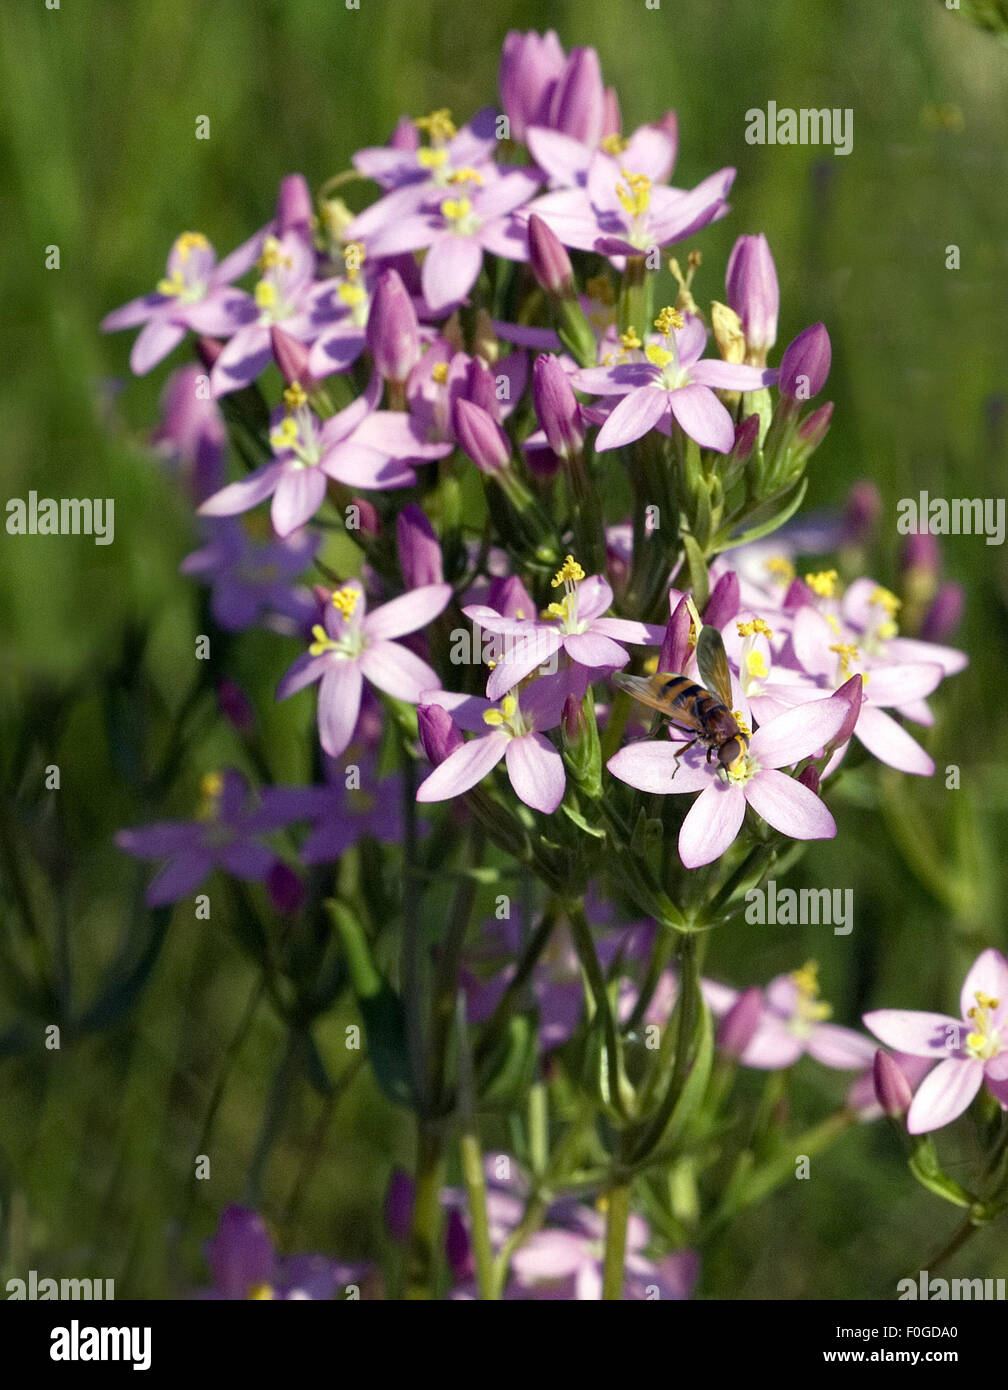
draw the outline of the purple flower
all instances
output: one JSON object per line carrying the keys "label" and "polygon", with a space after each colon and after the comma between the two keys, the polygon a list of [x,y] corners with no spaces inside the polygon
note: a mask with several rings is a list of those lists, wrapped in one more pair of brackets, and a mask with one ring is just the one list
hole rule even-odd
{"label": "purple flower", "polygon": [[230,288],[230,282],[245,273],[256,260],[260,243],[258,234],[218,264],[213,247],[202,233],[187,232],[177,238],[169,253],[165,276],[158,284],[156,292],[132,301],[107,315],[101,323],[102,331],[115,331],[143,325],[130,353],[130,366],[135,375],[145,375],[175,348],[190,330],[199,334],[228,336],[255,314],[255,305],[245,292]]}
{"label": "purple flower", "polygon": [[738,1058],[743,1065],[759,1069],[780,1070],[791,1066],[806,1053],[825,1066],[840,1070],[859,1070],[872,1064],[876,1049],[872,1042],[850,1029],[827,1022],[832,1012],[831,1006],[819,999],[818,964],[809,961],[799,970],[776,977],[765,988],[757,1025]]}
{"label": "purple flower", "polygon": [[277,828],[277,823],[250,801],[248,784],[240,772],[231,770],[206,775],[201,782],[202,801],[195,822],[162,822],[141,828],[118,831],[115,843],[126,852],[140,858],[169,860],[147,887],[146,900],[150,906],[162,906],[193,893],[216,867],[240,879],[258,881],[264,880],[277,861],[276,855],[260,843],[262,835]]}
{"label": "purple flower", "polygon": [[726,271],[726,288],[728,304],[740,317],[750,361],[758,365],[765,364],[767,351],[775,344],[779,306],[779,288],[775,266],[765,235],[742,236],[736,242],[730,255]]}
{"label": "purple flower", "polygon": [[807,400],[819,393],[825,383],[831,364],[831,346],[828,332],[823,324],[817,323],[804,330],[789,345],[781,358],[779,388],[783,396],[799,400]]}
{"label": "purple flower", "polygon": [[550,447],[559,458],[568,459],[579,457],[583,451],[584,439],[583,415],[568,376],[557,356],[543,354],[536,358],[533,370],[533,395],[536,413]]}
{"label": "purple flower", "polygon": [[153,438],[161,454],[178,462],[187,472],[190,492],[197,505],[224,484],[227,432],[219,406],[206,389],[207,377],[198,365],[191,364],[171,374],[161,396],[161,423]]}
{"label": "purple flower", "polygon": [[524,141],[529,126],[547,124],[553,95],[566,64],[563,48],[554,30],[543,35],[533,32],[522,33],[513,30],[508,32],[503,43],[499,73],[499,86],[501,102],[510,124],[511,138],[516,141]]}
{"label": "purple flower", "polygon": [[[323,504],[330,478],[354,488],[378,489],[409,486],[417,480],[413,469],[400,458],[394,458],[368,441],[380,436],[362,431],[381,386],[376,376],[368,392],[323,423],[308,406],[306,394],[296,382],[284,392],[285,406],[273,412],[271,439],[275,459],[218,492],[199,507],[199,515],[228,516],[247,511],[272,495],[271,518],[276,533],[285,538],[306,524]],[[400,442],[389,439],[390,450]]]}
{"label": "purple flower", "polygon": [[[599,168],[607,169],[606,180],[614,186],[619,184],[626,170],[632,170],[637,179],[646,178],[656,185],[663,185],[671,174],[678,148],[677,125],[674,113],[669,112],[662,122],[641,126],[626,140],[616,133],[609,133],[592,143],[580,140],[556,130],[536,126],[528,132],[528,145],[537,165],[549,175],[551,186],[558,190],[584,189],[596,156],[600,156]],[[562,209],[568,207],[583,208],[583,204],[569,200],[553,205]],[[609,160],[608,166],[601,163],[602,159]],[[595,175],[601,184],[603,175]]]}
{"label": "purple flower", "polygon": [[299,854],[305,864],[329,863],[337,859],[366,835],[386,843],[396,843],[401,835],[401,779],[397,774],[381,779],[375,752],[352,750],[345,753],[339,764],[327,767],[327,784],[319,786],[266,787],[262,799],[264,814],[284,824],[307,820],[313,827]]}
{"label": "purple flower", "polygon": [[393,268],[380,273],[372,299],[367,326],[367,343],[377,371],[387,380],[403,383],[421,356],[418,318],[412,301],[398,273]]}
{"label": "purple flower", "polygon": [[938,1013],[885,1009],[864,1014],[864,1024],[886,1045],[938,1063],[917,1089],[907,1117],[908,1132],[918,1135],[944,1127],[966,1110],[984,1083],[1003,1109],[1008,1109],[1008,961],[1000,951],[987,949],[976,959],[961,988],[961,1020]]}
{"label": "purple flower", "polygon": [[[900,1118],[906,1113],[912,1100],[912,1093],[932,1068],[934,1060],[914,1056],[897,1050],[891,1055],[879,1049],[871,1067],[866,1069],[850,1086],[845,1102],[848,1109],[856,1111],[860,1119],[865,1122],[879,1118],[888,1111],[895,1118],[898,1110]],[[894,1067],[902,1076],[902,1084],[897,1080]],[[886,1107],[881,1103],[880,1096],[885,1097]]]}
{"label": "purple flower", "polygon": [[222,1213],[215,1236],[207,1243],[206,1252],[213,1278],[213,1288],[198,1292],[197,1297],[209,1300],[329,1300],[339,1296],[351,1285],[358,1286],[369,1272],[367,1266],[341,1263],[319,1254],[278,1257],[264,1221],[255,1211],[233,1204]]}
{"label": "purple flower", "polygon": [[511,261],[528,260],[527,228],[514,216],[515,210],[526,203],[541,183],[538,173],[517,169],[495,175],[489,168],[484,173],[474,169],[453,185],[435,208],[395,217],[368,238],[369,251],[378,257],[427,248],[422,270],[422,284],[425,301],[432,313],[440,313],[463,301],[473,286],[481,268],[484,249]]}
{"label": "purple flower", "polygon": [[638,440],[655,427],[669,435],[673,419],[695,442],[723,453],[730,453],[735,441],[735,428],[730,414],[714,393],[716,389],[754,390],[775,380],[775,373],[752,366],[732,364],[717,359],[700,360],[707,334],[701,321],[692,315],[685,318],[672,308],[665,308],[656,320],[662,336],[652,335],[637,359],[612,366],[582,370],[572,375],[573,386],[596,395],[622,397],[599,431],[595,449],[600,452]]}
{"label": "purple flower", "polygon": [[315,609],[311,593],[306,587],[294,584],[311,562],[321,542],[320,535],[305,531],[284,540],[257,537],[250,529],[232,518],[220,518],[210,523],[209,542],[185,558],[180,565],[181,572],[198,578],[211,586],[211,612],[218,625],[229,632],[248,629],[265,616],[276,614],[288,619],[299,628],[310,622]]}
{"label": "purple flower", "polygon": [[[450,189],[460,173],[470,168],[482,169],[490,164],[496,151],[496,112],[488,106],[478,112],[468,124],[457,131],[447,110],[439,110],[414,122],[404,118],[397,127],[388,146],[362,148],[352,158],[355,169],[387,189],[399,191],[403,196],[382,198],[358,215],[346,229],[346,237],[369,243],[374,232],[405,211],[413,211],[426,200]],[[429,136],[430,145],[422,145],[420,138],[421,129]]]}
{"label": "purple flower", "polygon": [[685,817],[679,834],[679,856],[687,869],[713,862],[731,846],[741,829],[747,804],[779,832],[799,840],[834,838],[837,826],[825,804],[810,789],[778,769],[793,765],[821,750],[838,735],[851,714],[851,703],[840,695],[803,704],[760,726],[751,737],[749,749],[737,771],[721,773],[720,768],[707,762],[703,751],[697,747],[679,754],[671,742],[644,740],[625,746],[609,759],[607,766],[616,777],[641,790],[658,794],[701,792]]}
{"label": "purple flower", "polygon": [[735,169],[725,168],[688,192],[656,183],[646,171],[635,169],[601,151],[592,158],[584,188],[570,189],[546,194],[531,204],[526,213],[537,213],[555,232],[564,245],[597,252],[610,257],[641,256],[653,247],[663,247],[688,237],[729,211],[725,198],[735,177]]}
{"label": "purple flower", "polygon": [[351,580],[334,592],[325,606],[323,622],[313,627],[314,640],[307,653],[295,661],[278,684],[277,699],[284,699],[319,680],[318,718],[321,746],[331,756],[338,757],[351,742],[360,709],[364,678],[389,695],[415,705],[422,692],[437,686],[438,677],[428,664],[394,639],[417,630],[435,618],[448,604],[453,592],[449,584],[433,584],[408,592],[367,614],[365,594],[359,581]]}
{"label": "purple flower", "polygon": [[430,690],[423,693],[422,704],[434,704],[448,710],[459,728],[481,734],[449,753],[417,789],[418,802],[435,802],[462,795],[487,776],[503,758],[514,793],[528,806],[548,814],[556,810],[565,795],[565,776],[562,756],[542,732],[559,726],[566,692],[561,683],[540,679],[517,694],[506,694],[499,709],[483,698]]}

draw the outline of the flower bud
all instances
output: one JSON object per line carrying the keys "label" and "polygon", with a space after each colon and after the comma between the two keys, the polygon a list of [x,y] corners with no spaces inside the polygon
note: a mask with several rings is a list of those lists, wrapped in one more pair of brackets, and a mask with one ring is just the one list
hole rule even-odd
{"label": "flower bud", "polygon": [[460,399],[455,402],[453,413],[454,432],[463,450],[483,473],[494,475],[507,468],[510,460],[510,446],[506,434],[485,409],[465,399]]}
{"label": "flower bud", "polygon": [[691,618],[688,610],[686,596],[682,596],[673,610],[668,621],[658,660],[658,671],[679,674],[683,671],[689,655],[689,637],[691,629]]}
{"label": "flower bud", "polygon": [[569,297],[575,293],[573,271],[569,255],[556,234],[541,217],[534,213],[528,219],[528,238],[531,269],[538,283],[547,294],[559,298]]}
{"label": "flower bud", "polygon": [[300,174],[290,174],[281,180],[275,212],[276,228],[275,235],[281,237],[290,232],[295,232],[306,238],[311,236],[314,209],[310,188],[304,176]]}
{"label": "flower bud", "polygon": [[420,358],[421,352],[418,320],[414,306],[397,271],[390,269],[380,274],[372,299],[366,333],[367,344],[377,369],[386,380],[402,383]]}
{"label": "flower bud", "polygon": [[757,442],[761,423],[759,414],[754,412],[746,417],[736,428],[734,444],[731,453],[728,457],[732,460],[741,464],[746,463],[752,454]]}
{"label": "flower bud", "polygon": [[254,729],[256,721],[255,711],[246,694],[239,685],[227,678],[221,678],[216,685],[216,694],[220,711],[240,735],[246,735]]}
{"label": "flower bud", "polygon": [[171,375],[162,394],[161,405],[161,423],[153,437],[161,452],[180,462],[187,473],[193,499],[198,505],[223,486],[226,480],[225,466],[227,431],[218,402],[205,394],[205,373],[196,364],[189,364]]}
{"label": "flower bud", "polygon": [[899,562],[899,572],[903,575],[915,572],[937,578],[941,570],[941,553],[938,541],[930,532],[918,532],[907,536],[902,546]]}
{"label": "flower bud", "polygon": [[448,712],[440,706],[419,704],[417,708],[417,713],[419,737],[425,753],[432,765],[437,766],[463,744],[462,736]]}
{"label": "flower bud", "polygon": [[703,615],[704,624],[713,626],[720,629],[736,618],[740,605],[740,588],[738,574],[733,570],[728,570],[722,575],[713,588]]}
{"label": "flower bud", "polygon": [[420,142],[419,133],[413,121],[408,116],[402,116],[398,122],[388,142],[390,148],[403,151],[414,151],[419,148]]}
{"label": "flower bud", "polygon": [[386,1230],[393,1240],[403,1244],[409,1239],[414,1201],[414,1184],[409,1175],[402,1169],[396,1167],[390,1177],[385,1199],[384,1213]]}
{"label": "flower bud", "polygon": [[472,1279],[475,1274],[475,1266],[470,1239],[461,1213],[454,1207],[447,1211],[444,1242],[446,1256],[455,1284],[464,1283]]}
{"label": "flower bud", "polygon": [[831,362],[831,346],[828,333],[823,323],[817,323],[804,330],[789,345],[784,353],[780,368],[779,388],[782,395],[793,400],[807,400],[818,394],[827,379]]}
{"label": "flower bud", "polygon": [[271,901],[276,911],[283,915],[289,915],[297,911],[303,903],[305,894],[303,885],[297,874],[284,863],[277,861],[267,873],[266,886]]}
{"label": "flower bud", "polygon": [[[848,495],[842,521],[841,545],[860,544],[868,540],[877,525],[882,506],[881,496],[875,484],[865,479],[853,484]],[[815,416],[809,416],[798,432],[812,420]]]}
{"label": "flower bud", "polygon": [[571,51],[563,73],[557,82],[550,108],[549,125],[554,129],[592,147],[597,146],[601,139],[605,114],[605,96],[598,53],[592,48],[576,48]]}
{"label": "flower bud", "polygon": [[578,787],[587,796],[594,799],[601,795],[601,749],[591,696],[589,692],[583,700],[571,693],[565,701],[561,726],[561,735],[565,762]]}
{"label": "flower bud", "polygon": [[797,778],[798,782],[816,795],[819,795],[821,782],[819,775],[814,766],[810,765],[803,769]]}
{"label": "flower bud", "polygon": [[297,382],[306,390],[310,390],[315,383],[308,368],[309,350],[306,345],[275,325],[270,330],[273,355],[278,367],[288,384]]}
{"label": "flower bud", "polygon": [[757,365],[765,364],[767,351],[775,344],[779,306],[779,286],[774,262],[765,235],[741,235],[737,240],[730,255],[726,272],[726,292],[729,305],[738,314],[751,360]]}
{"label": "flower bud", "polygon": [[441,548],[430,522],[423,510],[417,504],[407,504],[397,517],[397,536],[400,568],[407,588],[415,588],[431,584],[444,583]]}
{"label": "flower bud", "polygon": [[731,1057],[740,1058],[749,1045],[759,1026],[763,1005],[763,996],[760,987],[754,986],[743,991],[737,998],[722,1020],[717,1032],[716,1044],[719,1051]]}
{"label": "flower bud", "polygon": [[225,344],[217,339],[204,335],[199,335],[196,340],[196,349],[200,359],[207,371],[211,371]]}
{"label": "flower bud", "polygon": [[931,606],[923,620],[920,635],[926,641],[941,642],[952,636],[959,626],[962,619],[965,603],[965,595],[961,585],[954,583],[948,583],[941,586]]}
{"label": "flower bud", "polygon": [[374,538],[380,534],[381,526],[379,515],[373,503],[362,497],[352,498],[350,505],[357,507],[359,522],[359,534]]}
{"label": "flower bud", "polygon": [[524,441],[521,447],[529,472],[536,478],[545,480],[555,477],[561,466],[562,462],[545,441],[532,436]]}
{"label": "flower bud", "polygon": [[565,66],[564,52],[556,33],[552,30],[543,35],[533,32],[523,34],[513,30],[507,34],[503,43],[499,75],[499,87],[502,105],[510,123],[510,133],[513,140],[524,142],[529,125],[546,125],[553,92]]}
{"label": "flower bud", "polygon": [[797,438],[804,453],[809,454],[819,447],[827,433],[832,419],[834,407],[832,402],[828,402],[806,416],[800,423],[797,430]]}
{"label": "flower bud", "polygon": [[466,372],[465,388],[462,394],[469,401],[481,408],[496,421],[499,414],[499,407],[494,376],[482,360],[475,356],[469,363]]}
{"label": "flower bud", "polygon": [[581,457],[585,434],[581,419],[581,411],[572,386],[558,359],[554,355],[543,354],[536,358],[533,373],[533,396],[536,413],[553,452],[562,459]]}
{"label": "flower bud", "polygon": [[895,1060],[880,1048],[875,1055],[873,1067],[873,1077],[876,1097],[885,1115],[894,1120],[902,1119],[909,1109],[913,1098],[912,1090],[903,1072]]}

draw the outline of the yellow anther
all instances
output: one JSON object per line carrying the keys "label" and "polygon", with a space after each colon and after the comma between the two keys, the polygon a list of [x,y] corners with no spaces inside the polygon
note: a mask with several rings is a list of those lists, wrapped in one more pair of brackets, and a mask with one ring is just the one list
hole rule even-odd
{"label": "yellow anther", "polygon": [[423,168],[433,170],[442,167],[448,159],[448,151],[443,148],[422,147],[416,151],[417,163]]}
{"label": "yellow anther", "polygon": [[366,298],[366,291],[363,286],[356,283],[343,282],[338,288],[337,293],[342,302],[352,307],[362,303]]}
{"label": "yellow anther", "polygon": [[733,710],[733,716],[741,733],[748,738],[752,736],[752,731],[746,720],[741,712],[737,710]]}
{"label": "yellow anther", "polygon": [[258,265],[261,271],[282,267],[290,267],[293,263],[291,257],[284,252],[282,245],[278,239],[269,235],[264,241],[262,251],[259,258]]}
{"label": "yellow anther", "polygon": [[263,1283],[249,1286],[247,1297],[249,1300],[266,1301],[274,1299],[274,1293],[273,1288],[268,1284]]}
{"label": "yellow anther", "polygon": [[443,200],[440,206],[440,210],[445,219],[449,221],[460,221],[471,213],[471,201],[467,198]]}
{"label": "yellow anther", "polygon": [[331,598],[331,603],[347,622],[352,618],[361,596],[361,590],[350,585],[346,585],[333,592]]}
{"label": "yellow anther", "polygon": [[517,708],[517,698],[510,694],[505,696],[501,702],[501,707],[506,719],[511,719]]}
{"label": "yellow anther", "polygon": [[493,727],[497,727],[504,724],[504,715],[498,709],[491,709],[484,712],[483,716],[483,722],[487,725]]}
{"label": "yellow anther", "polygon": [[670,363],[676,360],[676,356],[674,352],[663,348],[656,344],[650,344],[645,347],[645,356],[650,363],[660,369],[664,369]]}
{"label": "yellow anther", "polygon": [[181,270],[176,269],[169,278],[162,278],[157,285],[157,293],[166,296],[174,296],[182,294],[185,289],[185,280]]}
{"label": "yellow anther", "polygon": [[853,674],[852,662],[859,660],[859,652],[856,645],[847,643],[839,643],[830,645],[829,650],[840,656],[840,673],[845,680]]}
{"label": "yellow anther", "polygon": [[270,441],[274,449],[293,449],[299,442],[299,430],[297,422],[289,413],[281,421],[276,429],[271,433]]}
{"label": "yellow anther", "polygon": [[814,960],[809,960],[801,968],[791,972],[791,978],[801,993],[813,998],[818,996],[819,992],[818,973],[820,964]]}
{"label": "yellow anther", "polygon": [[975,1052],[982,1050],[987,1040],[983,1033],[972,1032],[967,1036],[966,1043],[968,1049]]}
{"label": "yellow anther", "polygon": [[657,654],[648,658],[643,664],[642,670],[645,675],[651,675],[656,673],[658,669],[658,663],[659,659]]}
{"label": "yellow anther", "polygon": [[556,588],[569,583],[576,583],[586,579],[585,571],[572,555],[568,553],[563,564],[552,581],[552,587]]}
{"label": "yellow anther", "polygon": [[643,344],[641,339],[637,334],[635,329],[631,326],[624,332],[619,335],[620,342],[625,350],[633,350],[641,348]]}
{"label": "yellow anther", "polygon": [[203,250],[208,250],[210,245],[209,241],[202,233],[194,232],[185,232],[176,239],[175,249],[183,263],[187,260],[191,251],[196,249]]}
{"label": "yellow anther", "polygon": [[478,185],[483,185],[484,181],[482,174],[478,171],[470,167],[463,167],[453,172],[448,178],[448,182],[453,184],[464,183],[472,183]]}
{"label": "yellow anther", "polygon": [[974,996],[981,1009],[988,1010],[993,1010],[998,1008],[1000,1003],[999,999],[992,997],[981,991],[977,991]]}
{"label": "yellow anther", "polygon": [[694,272],[702,263],[702,252],[699,250],[692,250],[688,253],[687,260],[690,272]]}
{"label": "yellow anther", "polygon": [[749,677],[755,679],[762,679],[767,677],[769,673],[763,654],[757,650],[749,653],[746,659],[746,666]]}
{"label": "yellow anther", "polygon": [[570,616],[567,598],[558,603],[554,602],[549,604],[546,608],[542,610],[540,616],[543,620],[556,619],[564,621]]}
{"label": "yellow anther", "polygon": [[297,381],[292,381],[283,393],[283,398],[288,410],[293,411],[303,407],[308,401],[308,395]]}
{"label": "yellow anther", "polygon": [[223,778],[219,772],[212,772],[204,775],[200,781],[199,788],[201,797],[207,800],[218,798],[223,790]]}
{"label": "yellow anther", "polygon": [[648,211],[650,201],[652,182],[647,175],[632,173],[624,168],[621,173],[626,185],[618,184],[616,190],[617,195],[625,211],[633,217],[639,217]]}
{"label": "yellow anther", "polygon": [[607,275],[602,274],[588,279],[585,286],[586,293],[591,300],[607,305],[613,305],[616,300],[615,292],[611,282]]}
{"label": "yellow anther", "polygon": [[888,589],[880,586],[874,589],[870,599],[871,604],[883,607],[890,617],[894,617],[902,606],[902,601]]}
{"label": "yellow anther", "polygon": [[261,280],[255,285],[254,296],[258,308],[267,310],[275,307],[277,300],[277,290],[274,284],[265,280]]}
{"label": "yellow anther", "polygon": [[666,306],[660,312],[654,321],[655,325],[663,335],[668,336],[675,330],[681,330],[685,325],[685,319],[674,307]]}
{"label": "yellow anther", "polygon": [[312,635],[314,639],[308,650],[310,655],[314,657],[320,656],[327,651],[335,649],[337,644],[331,639],[321,624],[315,624],[312,628]]}
{"label": "yellow anther", "polygon": [[524,609],[519,607],[515,611],[515,618],[518,620],[525,620],[526,616]]}
{"label": "yellow anther", "polygon": [[815,573],[806,573],[805,582],[817,596],[830,598],[835,596],[838,578],[838,572],[834,570],[828,570]]}
{"label": "yellow anther", "polygon": [[737,630],[740,637],[747,637],[759,634],[771,639],[773,635],[772,631],[763,619],[756,617],[749,621],[737,623]]}
{"label": "yellow anther", "polygon": [[629,145],[629,141],[618,134],[613,133],[603,138],[600,143],[600,148],[606,153],[612,156],[616,156],[624,152]]}
{"label": "yellow anther", "polygon": [[437,362],[432,369],[432,379],[437,383],[441,385],[445,384],[448,380],[449,366],[447,362]]}
{"label": "yellow anther", "polygon": [[416,118],[413,123],[418,130],[426,131],[432,140],[438,142],[450,140],[458,133],[451,119],[450,108],[441,108],[424,117]]}
{"label": "yellow anther", "polygon": [[783,556],[770,557],[766,562],[765,567],[769,575],[789,584],[795,577],[795,570],[793,564]]}

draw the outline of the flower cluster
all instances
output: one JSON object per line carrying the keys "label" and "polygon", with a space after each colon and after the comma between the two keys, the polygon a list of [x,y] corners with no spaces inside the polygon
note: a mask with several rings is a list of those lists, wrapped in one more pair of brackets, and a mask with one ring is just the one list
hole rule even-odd
{"label": "flower cluster", "polygon": [[[918,1134],[958,1115],[984,1084],[1004,1107],[1008,966],[987,951],[967,980],[963,1022],[882,1010],[865,1022],[899,1056],[881,1061],[866,1036],[828,1020],[812,965],[742,991],[700,978],[695,939],[738,913],[743,895],[804,842],[837,835],[831,788],[867,756],[903,773],[930,776],[934,759],[905,725],[933,726],[930,698],[967,658],[947,645],[959,608],[920,537],[887,584],[865,575],[865,549],[881,499],[871,483],[855,488],[843,517],[795,519],[834,408],[811,403],[828,381],[832,347],[824,324],[808,325],[778,354],[779,285],[767,237],[740,235],[718,282],[694,246],[680,258],[666,253],[728,214],[733,168],[718,169],[689,190],[671,183],[680,138],[675,113],[628,131],[593,49],[564,51],[555,34],[508,34],[502,53],[499,103],[458,126],[447,109],[400,121],[386,144],[360,150],[316,200],[301,174],[282,180],[272,219],[222,260],[201,232],[180,234],[154,291],[107,316],[105,329],[139,328],[129,362],[146,374],[192,334],[198,360],[170,378],[157,446],[181,468],[203,537],[181,568],[211,587],[210,616],[228,634],[260,625],[299,647],[275,691],[281,701],[317,686],[313,780],[276,786],[255,716],[233,719],[248,771],[206,775],[196,816],[120,833],[127,853],[167,861],[147,890],[153,906],[191,895],[213,871],[266,885],[277,912],[318,914],[288,961],[300,1027],[349,984],[357,995],[378,1083],[431,1125],[563,1070],[606,1118],[582,1158],[607,1211],[545,1197],[556,1175],[482,1187],[469,1150],[467,1192],[446,1191],[454,1297],[487,1296],[492,1262],[507,1258],[506,1297],[687,1297],[696,1266],[625,1209],[625,1174],[682,1157],[681,1191],[693,1185],[735,1065],[783,1073],[802,1057],[861,1074],[841,1115],[863,1115],[892,1110],[892,1088],[919,1086],[908,1127]],[[387,919],[400,924],[408,963],[425,885],[443,869],[464,885],[502,883],[507,855],[529,890],[522,924],[506,913],[463,955],[474,893],[462,892],[434,956],[393,984],[373,947]],[[274,1253],[255,1214],[231,1211],[211,1250],[219,1297],[308,1288]],[[432,1287],[437,1156],[403,1222],[409,1275]],[[425,1026],[412,991],[429,964],[442,990]],[[378,187],[368,207],[352,210],[336,192],[355,179]],[[714,1225],[748,1201],[742,1180],[723,1194]],[[315,867],[353,854],[354,868],[320,885]],[[290,943],[272,940],[271,972]],[[310,940],[322,986],[304,964]],[[448,1055],[456,1004],[458,1058]]]}

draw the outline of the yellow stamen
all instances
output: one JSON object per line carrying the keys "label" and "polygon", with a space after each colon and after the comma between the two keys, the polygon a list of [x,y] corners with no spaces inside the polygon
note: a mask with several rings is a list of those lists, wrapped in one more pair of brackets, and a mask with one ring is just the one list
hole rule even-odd
{"label": "yellow stamen", "polygon": [[568,553],[563,564],[552,581],[552,587],[556,588],[571,582],[576,583],[585,579],[585,572],[572,555]]}
{"label": "yellow stamen", "polygon": [[658,669],[658,663],[659,659],[657,654],[648,658],[643,664],[642,670],[645,675],[651,675],[656,673]]}
{"label": "yellow stamen", "polygon": [[316,623],[312,628],[312,635],[315,640],[309,646],[309,654],[314,657],[322,655],[327,651],[335,649],[337,645],[329,636],[322,625]]}
{"label": "yellow stamen", "polygon": [[205,250],[209,249],[210,244],[208,240],[202,233],[194,232],[185,232],[178,237],[175,243],[175,247],[180,259],[184,262],[188,259],[190,252],[195,249]]}
{"label": "yellow stamen", "polygon": [[819,1001],[818,963],[810,959],[802,968],[791,973],[790,977],[799,991],[798,1012],[799,1018],[804,1022],[819,1022],[831,1016],[833,1010],[829,1004]]}
{"label": "yellow stamen", "polygon": [[645,347],[645,356],[652,365],[662,369],[675,360],[675,353],[656,344],[650,344]]}
{"label": "yellow stamen", "polygon": [[255,286],[254,295],[255,302],[260,309],[271,309],[276,306],[277,296],[276,286],[271,282],[261,279]]}
{"label": "yellow stamen", "polygon": [[837,570],[828,570],[815,573],[806,573],[805,582],[817,596],[830,598],[835,596],[838,578]]}
{"label": "yellow stamen", "polygon": [[366,299],[366,290],[360,284],[343,282],[338,288],[337,293],[342,302],[352,307],[358,305]]}
{"label": "yellow stamen", "polygon": [[631,326],[624,332],[619,335],[620,341],[625,350],[633,350],[641,348],[643,344],[641,339],[637,334],[635,329]]}
{"label": "yellow stamen", "polygon": [[482,186],[484,182],[483,176],[476,170],[470,167],[464,167],[453,172],[449,177],[448,182],[454,184],[467,182]]}
{"label": "yellow stamen", "polygon": [[274,1292],[272,1288],[269,1284],[263,1283],[249,1286],[247,1297],[249,1300],[266,1301],[274,1299]]}
{"label": "yellow stamen", "polygon": [[258,263],[260,270],[264,272],[279,267],[291,267],[293,263],[291,257],[285,253],[279,240],[272,235],[265,239]]}
{"label": "yellow stamen", "polygon": [[860,659],[857,646],[849,643],[838,643],[830,645],[829,650],[839,655],[841,659],[840,664],[840,670],[841,676],[846,679],[853,675],[852,662]]}
{"label": "yellow stamen", "polygon": [[437,383],[442,385],[447,382],[449,371],[449,365],[445,362],[437,362],[432,369],[432,379]]}
{"label": "yellow stamen", "polygon": [[299,430],[297,422],[290,414],[284,416],[277,428],[271,433],[270,440],[272,447],[278,450],[295,448],[299,440]]}
{"label": "yellow stamen", "polygon": [[452,139],[458,133],[451,119],[450,108],[441,108],[424,117],[416,118],[413,123],[418,130],[427,132],[432,140],[439,142]]}
{"label": "yellow stamen", "polygon": [[445,199],[440,206],[440,210],[445,219],[449,221],[460,221],[471,213],[471,201],[467,198],[459,199]]}
{"label": "yellow stamen", "polygon": [[762,679],[767,677],[769,673],[764,656],[760,651],[751,651],[746,658],[746,666],[749,677],[755,679]]}
{"label": "yellow stamen", "polygon": [[617,195],[625,211],[631,216],[636,218],[647,212],[650,204],[652,181],[646,175],[633,173],[623,168],[621,173],[626,185],[618,184],[616,190]]}
{"label": "yellow stamen", "polygon": [[750,621],[737,623],[738,636],[747,637],[759,634],[764,635],[769,640],[773,635],[772,631],[763,619],[756,617]]}
{"label": "yellow stamen", "polygon": [[182,294],[185,288],[185,280],[181,270],[176,269],[169,278],[162,278],[157,285],[157,292],[162,295],[169,296],[174,296]]}
{"label": "yellow stamen", "polygon": [[416,151],[416,158],[419,165],[424,168],[433,170],[442,167],[448,159],[448,151],[443,148],[436,148],[422,147]]}
{"label": "yellow stamen", "polygon": [[283,399],[289,411],[293,411],[302,407],[307,403],[308,397],[298,381],[292,381],[283,393]]}
{"label": "yellow stamen", "polygon": [[616,156],[624,152],[629,145],[629,141],[618,134],[613,133],[603,138],[600,143],[600,148],[606,153],[612,156]]}
{"label": "yellow stamen", "polygon": [[674,307],[665,306],[654,321],[655,325],[663,335],[668,336],[675,330],[681,330],[685,325],[685,319]]}
{"label": "yellow stamen", "polygon": [[737,710],[733,710],[733,716],[741,733],[749,739],[752,735],[752,731],[741,712]]}
{"label": "yellow stamen", "polygon": [[223,778],[219,772],[212,772],[204,775],[200,781],[199,788],[201,797],[208,799],[219,797],[223,789]]}
{"label": "yellow stamen", "polygon": [[344,620],[351,620],[361,596],[361,590],[350,585],[345,585],[341,589],[334,591],[331,597],[331,602],[334,608],[343,616]]}
{"label": "yellow stamen", "polygon": [[366,249],[363,243],[356,241],[351,241],[346,244],[343,250],[343,255],[346,272],[349,278],[354,279],[357,275],[366,258]]}
{"label": "yellow stamen", "polygon": [[767,559],[765,568],[770,575],[779,579],[784,583],[790,583],[795,576],[795,569],[791,562],[784,557],[778,556]]}

